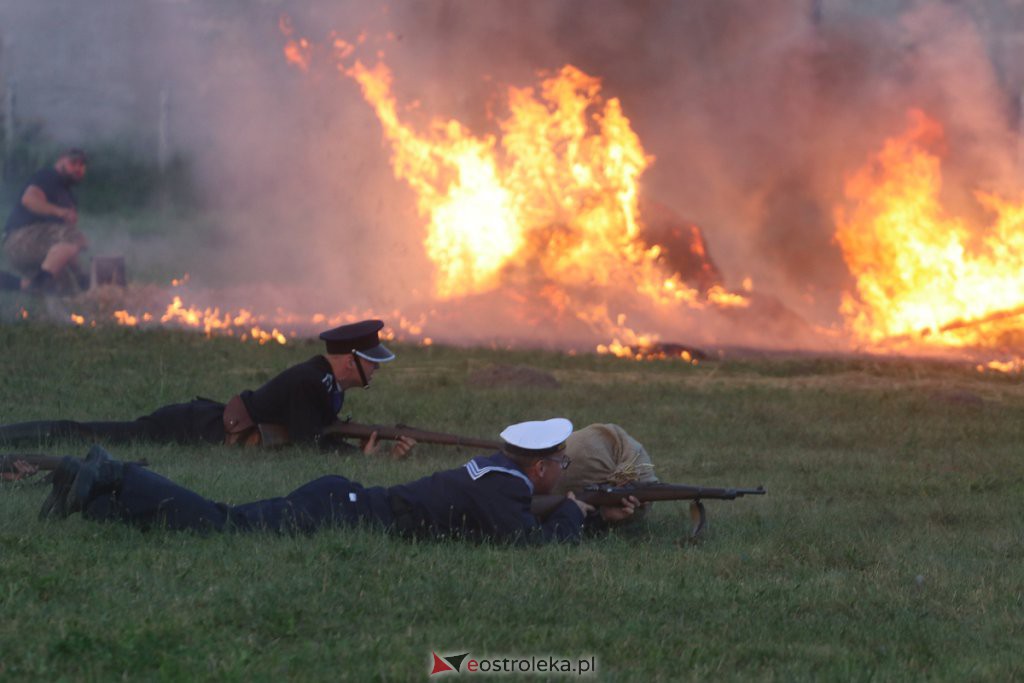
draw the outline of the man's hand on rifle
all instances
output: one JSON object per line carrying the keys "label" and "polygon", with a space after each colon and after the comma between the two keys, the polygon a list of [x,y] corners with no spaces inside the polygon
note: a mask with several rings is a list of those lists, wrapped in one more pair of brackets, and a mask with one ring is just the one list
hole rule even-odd
{"label": "man's hand on rifle", "polygon": [[[390,457],[397,460],[405,458],[416,444],[415,440],[407,436],[399,436],[393,443],[390,449]],[[365,455],[376,455],[379,450],[380,445],[377,432],[373,432],[369,437],[362,442],[362,450]]]}
{"label": "man's hand on rifle", "polygon": [[582,513],[586,516],[595,511],[596,507],[577,499],[572,491],[570,491],[566,494],[566,498],[574,502],[578,507]]}
{"label": "man's hand on rifle", "polygon": [[13,464],[14,472],[3,472],[0,477],[4,481],[15,481],[35,475],[38,471],[38,467],[22,460],[15,460]]}
{"label": "man's hand on rifle", "polygon": [[633,495],[622,498],[620,507],[602,506],[599,509],[600,515],[605,522],[614,523],[623,521],[633,516],[637,509],[641,507],[641,502]]}
{"label": "man's hand on rifle", "polygon": [[642,503],[634,496],[630,495],[621,499],[621,506],[615,507],[604,505],[597,508],[576,498],[574,492],[570,491],[565,496],[574,502],[585,516],[597,511],[605,522],[614,523],[623,521],[633,516],[637,509],[641,507]]}

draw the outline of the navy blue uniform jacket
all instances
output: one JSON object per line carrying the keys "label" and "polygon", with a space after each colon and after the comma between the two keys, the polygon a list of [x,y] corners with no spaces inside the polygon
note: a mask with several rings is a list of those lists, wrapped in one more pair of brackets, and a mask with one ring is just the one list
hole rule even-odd
{"label": "navy blue uniform jacket", "polygon": [[418,480],[388,489],[396,514],[395,525],[401,532],[430,537],[451,537],[477,541],[487,539],[508,542],[541,542],[579,540],[585,516],[576,504],[568,500],[563,503],[541,523],[529,511],[534,488],[532,482],[509,458],[500,452],[491,456],[473,458],[463,467],[438,472]]}

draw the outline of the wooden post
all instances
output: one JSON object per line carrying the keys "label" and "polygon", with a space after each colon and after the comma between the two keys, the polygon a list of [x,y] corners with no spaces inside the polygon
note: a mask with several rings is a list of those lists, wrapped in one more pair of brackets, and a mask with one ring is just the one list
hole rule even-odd
{"label": "wooden post", "polygon": [[157,132],[157,162],[159,170],[163,173],[169,164],[169,158],[170,156],[168,139],[170,90],[168,85],[165,82],[161,87],[159,95],[158,129]]}
{"label": "wooden post", "polygon": [[10,76],[6,79],[3,96],[4,147],[1,172],[4,180],[8,179],[10,160],[14,148],[16,132],[15,119],[15,105],[16,79]]}
{"label": "wooden post", "polygon": [[15,95],[16,83],[10,63],[12,40],[6,35],[0,34],[0,94],[2,94],[3,146],[0,154],[0,180],[7,181],[10,171],[10,160],[15,141]]}
{"label": "wooden post", "polygon": [[157,163],[159,174],[157,192],[158,209],[165,214],[170,204],[168,182],[166,176],[166,172],[170,162],[169,127],[170,93],[169,85],[165,82],[161,86],[159,93],[157,135]]}

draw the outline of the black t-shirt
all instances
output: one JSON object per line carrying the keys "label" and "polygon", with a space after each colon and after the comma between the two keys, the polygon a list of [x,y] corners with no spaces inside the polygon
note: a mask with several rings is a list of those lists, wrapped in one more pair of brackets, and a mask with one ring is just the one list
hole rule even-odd
{"label": "black t-shirt", "polygon": [[58,223],[63,222],[60,218],[50,215],[42,215],[31,212],[21,203],[21,198],[29,186],[35,186],[42,190],[50,203],[66,208],[77,208],[77,202],[71,189],[74,183],[70,177],[62,175],[54,167],[48,167],[38,171],[32,175],[18,196],[18,200],[10,214],[6,223],[5,230],[11,232],[19,228],[36,223]]}
{"label": "black t-shirt", "polygon": [[337,383],[329,363],[323,356],[316,356],[306,361],[290,367],[254,391],[242,391],[241,397],[252,419],[257,423],[270,423],[286,425],[292,441],[298,443],[315,441],[325,427],[334,421],[342,406],[344,394]]}

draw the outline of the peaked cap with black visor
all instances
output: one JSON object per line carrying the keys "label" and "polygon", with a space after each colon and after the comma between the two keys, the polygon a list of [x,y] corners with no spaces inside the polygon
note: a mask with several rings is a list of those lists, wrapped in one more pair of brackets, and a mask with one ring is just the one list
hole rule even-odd
{"label": "peaked cap with black visor", "polygon": [[344,325],[322,332],[318,337],[325,342],[327,353],[332,354],[352,354],[358,372],[362,381],[364,389],[370,385],[363,369],[362,360],[366,360],[380,364],[395,360],[395,355],[379,341],[379,332],[385,326],[381,320],[365,320],[358,322]]}

